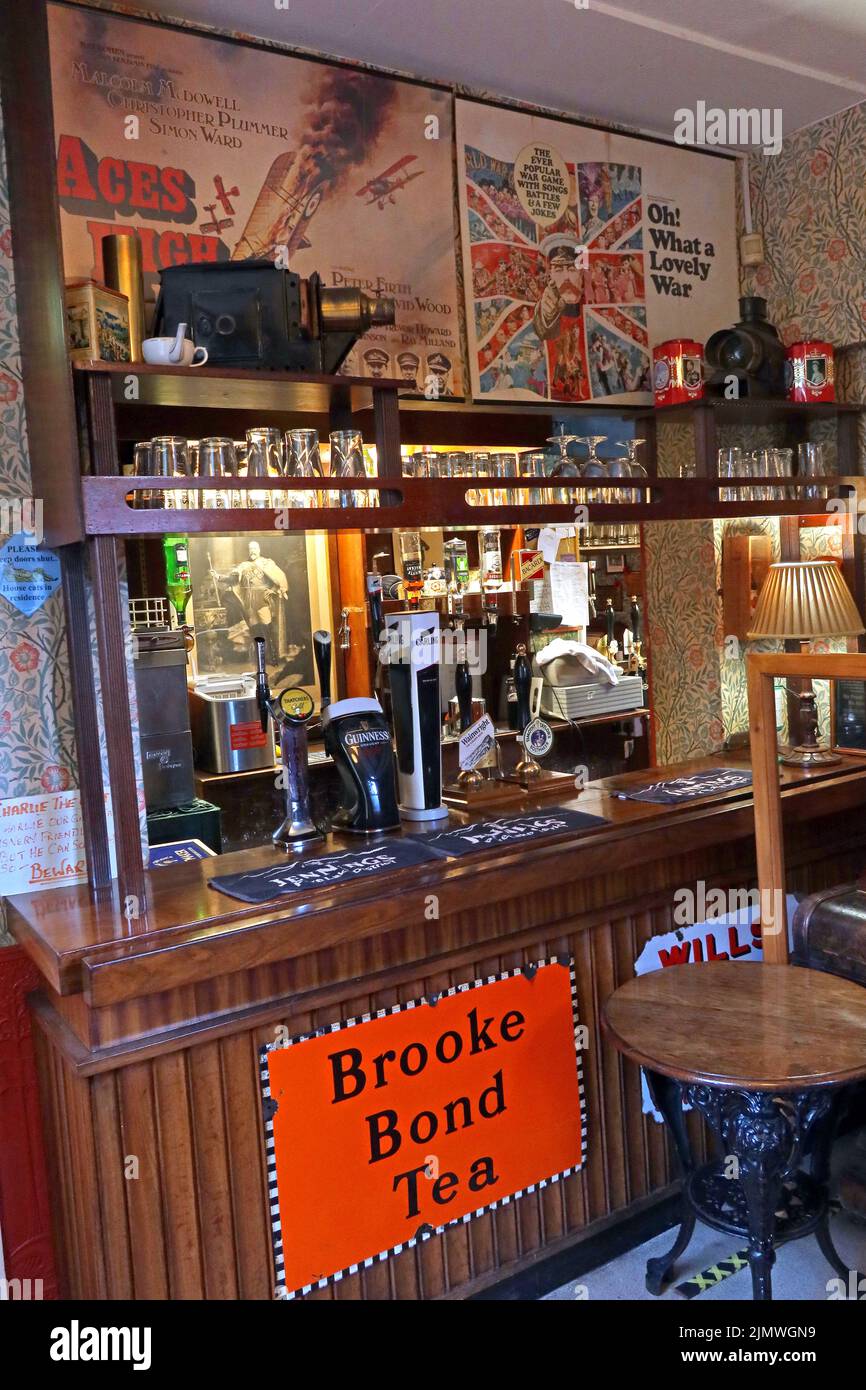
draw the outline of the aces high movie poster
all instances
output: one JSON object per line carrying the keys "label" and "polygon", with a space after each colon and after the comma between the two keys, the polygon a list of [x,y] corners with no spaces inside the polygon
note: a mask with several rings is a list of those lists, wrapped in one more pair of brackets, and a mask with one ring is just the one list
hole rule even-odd
{"label": "aces high movie poster", "polygon": [[102,279],[101,237],[132,229],[141,238],[147,298],[155,298],[160,268],[179,263],[279,256],[303,277],[317,270],[329,286],[359,285],[365,292],[396,297],[397,325],[368,331],[347,361],[346,370],[356,375],[400,377],[421,389],[432,371],[442,393],[463,394],[454,240],[451,97],[448,92],[374,74],[97,12],[53,5],[49,7],[51,67],[65,277]]}

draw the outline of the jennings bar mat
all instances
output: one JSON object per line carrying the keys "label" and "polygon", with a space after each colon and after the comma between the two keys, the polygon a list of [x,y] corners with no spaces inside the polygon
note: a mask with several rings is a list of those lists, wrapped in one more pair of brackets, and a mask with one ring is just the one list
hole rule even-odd
{"label": "jennings bar mat", "polygon": [[281,858],[277,864],[259,870],[211,878],[210,887],[245,902],[257,904],[285,895],[337,884],[435,861],[439,856],[423,844],[408,838],[396,838],[358,850],[297,859]]}
{"label": "jennings bar mat", "polygon": [[460,856],[484,849],[522,843],[566,831],[590,829],[609,824],[604,818],[560,807],[554,807],[542,812],[532,812],[524,815],[484,820],[416,839],[437,853],[446,857]]}
{"label": "jennings bar mat", "polygon": [[636,791],[617,791],[613,794],[619,798],[652,803],[672,805],[702,797],[714,796],[752,786],[751,772],[724,768],[717,768],[696,773],[690,776],[671,779],[650,784]]}

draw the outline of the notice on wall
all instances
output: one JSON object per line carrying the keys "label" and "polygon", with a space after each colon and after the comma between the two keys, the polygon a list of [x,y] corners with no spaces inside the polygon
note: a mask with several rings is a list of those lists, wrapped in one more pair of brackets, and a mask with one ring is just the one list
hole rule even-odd
{"label": "notice on wall", "polygon": [[160,268],[174,264],[267,258],[307,277],[315,270],[329,286],[352,287],[397,299],[397,326],[370,330],[351,353],[346,369],[360,375],[403,378],[408,386],[462,395],[457,282],[454,252],[451,95],[447,91],[91,10],[49,5],[49,34],[62,243],[66,278],[102,277],[101,238],[133,230],[141,241],[147,297],[154,298]]}
{"label": "notice on wall", "polygon": [[[87,872],[79,791],[75,789],[31,797],[0,800],[0,897],[87,881]],[[108,797],[105,810],[109,813]],[[113,867],[113,840],[111,846]]]}
{"label": "notice on wall", "polygon": [[337,1025],[323,1034],[272,1043],[261,1051],[268,1174],[278,1296],[289,1298],[329,1284],[524,1193],[567,1177],[584,1163],[585,1137],[573,967],[569,961],[555,960],[451,988],[447,993]]}
{"label": "notice on wall", "polygon": [[473,395],[513,400],[650,402],[652,345],[671,338],[688,337],[701,341],[736,318],[738,283],[736,246],[734,161],[659,142],[640,140],[569,122],[466,100],[457,100],[457,155],[470,375]]}
{"label": "notice on wall", "polygon": [[561,626],[573,628],[589,626],[588,564],[556,560],[550,566],[551,599],[554,612],[561,616]]}

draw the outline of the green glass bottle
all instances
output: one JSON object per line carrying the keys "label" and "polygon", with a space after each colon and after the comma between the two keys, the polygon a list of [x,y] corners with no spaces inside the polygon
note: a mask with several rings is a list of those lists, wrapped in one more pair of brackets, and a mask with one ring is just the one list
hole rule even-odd
{"label": "green glass bottle", "polygon": [[188,540],[186,536],[169,534],[164,537],[163,543],[166,577],[166,592],[175,610],[178,626],[183,626],[185,619],[185,611],[192,594]]}

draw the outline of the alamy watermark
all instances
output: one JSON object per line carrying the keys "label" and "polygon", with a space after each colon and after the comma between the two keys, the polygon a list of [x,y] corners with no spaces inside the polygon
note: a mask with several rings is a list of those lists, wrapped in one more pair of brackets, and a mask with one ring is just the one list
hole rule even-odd
{"label": "alamy watermark", "polygon": [[684,926],[722,919],[732,920],[738,924],[748,924],[755,920],[760,921],[763,936],[777,934],[785,921],[785,894],[781,889],[735,888],[708,888],[705,881],[699,879],[692,888],[678,888],[674,894],[673,920],[676,926]]}
{"label": "alamy watermark", "polygon": [[783,113],[781,108],[727,108],[708,107],[705,101],[699,99],[694,108],[678,108],[674,115],[674,142],[681,145],[698,146],[748,146],[760,148],[766,156],[778,155],[782,147],[782,129]]}
{"label": "alamy watermark", "polygon": [[39,544],[44,538],[43,511],[43,502],[41,498],[21,497],[0,497],[0,534],[7,536],[24,535]]}

